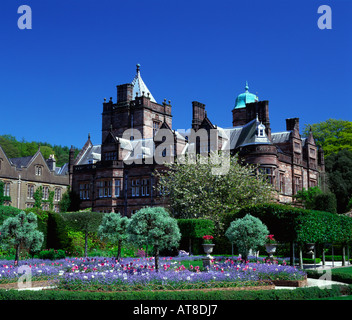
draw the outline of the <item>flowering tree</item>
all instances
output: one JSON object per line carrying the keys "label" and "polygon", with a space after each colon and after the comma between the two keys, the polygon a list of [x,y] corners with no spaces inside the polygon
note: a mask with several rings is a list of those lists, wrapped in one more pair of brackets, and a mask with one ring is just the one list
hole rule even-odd
{"label": "flowering tree", "polygon": [[114,213],[112,212],[104,214],[102,221],[98,229],[98,236],[107,240],[113,243],[117,243],[118,247],[117,260],[120,260],[121,256],[121,249],[123,242],[128,238],[127,232],[127,228],[130,220],[126,217],[121,217],[120,213]]}
{"label": "flowering tree", "polygon": [[147,207],[140,210],[132,216],[128,228],[129,240],[140,245],[151,244],[154,246],[155,254],[155,267],[157,271],[159,268],[159,250],[165,248],[169,249],[177,246],[181,238],[181,235],[176,220],[170,216],[164,208],[160,207]]}
{"label": "flowering tree", "polygon": [[269,233],[268,229],[261,221],[261,220],[248,214],[244,217],[231,222],[230,226],[226,231],[225,235],[229,240],[237,245],[239,252],[244,260],[247,261],[248,255],[250,249],[257,249],[258,246],[264,245],[266,241],[266,237]]}
{"label": "flowering tree", "polygon": [[222,156],[213,152],[205,161],[204,156],[198,155],[195,161],[185,161],[166,164],[167,170],[155,172],[158,180],[158,191],[168,198],[172,215],[178,218],[203,218],[212,220],[215,224],[217,230],[223,230],[222,215],[245,206],[269,202],[273,198],[274,192],[273,188],[261,174],[257,172],[255,167],[248,165],[240,164],[237,156],[229,156],[229,166],[224,174],[215,174],[214,169],[222,160]]}
{"label": "flowering tree", "polygon": [[21,246],[22,247],[26,248],[33,252],[39,251],[43,243],[44,239],[43,233],[37,230],[37,218],[35,214],[31,212],[27,214],[22,210],[19,214],[14,217],[10,217],[5,220],[0,228],[1,238],[2,242],[8,245],[15,247],[16,251],[15,256],[15,263],[17,263],[19,259],[19,254]]}

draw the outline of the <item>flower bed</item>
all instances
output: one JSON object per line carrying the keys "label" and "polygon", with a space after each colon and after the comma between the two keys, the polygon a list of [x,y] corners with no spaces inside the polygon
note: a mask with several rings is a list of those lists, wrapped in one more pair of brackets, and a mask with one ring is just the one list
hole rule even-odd
{"label": "flower bed", "polygon": [[165,290],[179,290],[227,288],[266,287],[276,281],[300,281],[305,279],[306,273],[290,266],[268,263],[264,260],[255,262],[246,263],[236,258],[216,258],[209,269],[202,271],[203,267],[192,265],[192,260],[200,260],[202,256],[187,258],[189,266],[186,268],[183,264],[185,257],[174,258],[168,257],[161,258],[159,271],[155,271],[154,258],[127,258],[117,261],[113,258],[96,257],[92,258],[67,258],[54,261],[35,259],[20,261],[18,267],[7,261],[0,261],[0,283],[16,282],[23,272],[30,272],[33,281],[46,279],[54,282],[59,289],[76,290],[107,291]]}

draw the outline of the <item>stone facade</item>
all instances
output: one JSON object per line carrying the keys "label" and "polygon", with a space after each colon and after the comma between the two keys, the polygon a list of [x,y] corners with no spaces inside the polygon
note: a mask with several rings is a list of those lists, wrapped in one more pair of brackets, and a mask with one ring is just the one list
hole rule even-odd
{"label": "stone facade", "polygon": [[33,156],[18,158],[8,158],[0,145],[0,181],[4,181],[4,195],[10,196],[11,200],[6,202],[5,205],[10,205],[20,209],[24,209],[33,207],[35,201],[33,197],[34,193],[40,186],[43,187],[43,202],[42,207],[45,211],[50,209],[49,198],[49,193],[54,191],[53,210],[59,211],[59,202],[69,186],[69,176],[66,168],[56,168],[56,162],[53,156],[45,160],[40,151],[40,150]]}
{"label": "stone facade", "polygon": [[[117,86],[117,102],[103,102],[102,125],[102,143],[94,146],[89,138],[77,158],[73,157],[74,149],[70,151],[69,171],[71,188],[80,196],[82,209],[90,208],[94,211],[109,212],[119,212],[124,215],[129,216],[139,209],[145,206],[165,205],[163,198],[155,190],[156,183],[153,172],[164,168],[153,157],[158,151],[158,147],[163,140],[158,137],[160,129],[166,129],[172,138],[169,148],[162,151],[164,158],[173,159],[192,150],[206,154],[212,151],[229,150],[232,155],[237,154],[247,163],[256,164],[279,193],[277,201],[283,203],[292,202],[294,194],[301,189],[324,184],[324,155],[322,149],[317,147],[311,132],[308,138],[301,138],[299,131],[299,118],[286,119],[286,131],[271,133],[268,101],[261,101],[255,96],[249,93],[247,83],[245,93],[239,96],[235,102],[239,104],[232,111],[232,128],[222,128],[214,125],[208,117],[204,104],[197,101],[192,102],[192,131],[177,132],[172,129],[171,101],[158,104],[146,87],[140,76],[139,66],[137,66],[137,74],[132,83]],[[206,139],[201,137],[200,132],[207,132]],[[140,87],[136,89],[138,82]],[[126,131],[130,134],[125,136]]]}

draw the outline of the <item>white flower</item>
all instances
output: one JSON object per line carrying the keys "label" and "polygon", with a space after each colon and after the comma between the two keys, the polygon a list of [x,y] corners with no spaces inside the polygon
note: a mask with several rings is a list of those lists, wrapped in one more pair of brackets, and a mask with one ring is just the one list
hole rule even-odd
{"label": "white flower", "polygon": [[88,277],[87,276],[83,276],[84,279],[88,279]]}
{"label": "white flower", "polygon": [[187,280],[189,281],[191,279],[189,275],[186,279]]}
{"label": "white flower", "polygon": [[91,278],[94,278],[94,275],[92,275]]}

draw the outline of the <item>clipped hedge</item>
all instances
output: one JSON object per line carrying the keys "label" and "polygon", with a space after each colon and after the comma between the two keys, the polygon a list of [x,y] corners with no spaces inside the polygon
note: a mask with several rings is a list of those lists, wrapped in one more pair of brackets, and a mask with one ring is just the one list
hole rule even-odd
{"label": "clipped hedge", "polygon": [[213,235],[215,226],[213,221],[204,219],[177,219],[177,223],[180,229],[180,233],[182,234],[181,243],[180,247],[187,251],[191,251],[193,254],[197,254],[202,253],[200,249],[202,241],[202,237],[205,235]]}
{"label": "clipped hedge", "polygon": [[202,219],[177,219],[177,222],[180,229],[181,234],[185,237],[196,238],[201,238],[205,235],[212,235],[214,231],[214,222],[210,220]]}
{"label": "clipped hedge", "polygon": [[347,216],[328,212],[296,208],[289,205],[275,204],[263,204],[244,207],[240,210],[233,213],[226,220],[241,218],[248,214],[258,217],[268,228],[270,232],[275,235],[276,240],[280,242],[317,243],[330,243],[334,242],[341,243],[352,241],[352,218]]}
{"label": "clipped hedge", "polygon": [[241,291],[229,290],[224,290],[204,291],[200,290],[182,291],[145,291],[123,292],[90,292],[78,291],[48,290],[34,291],[0,290],[0,300],[93,300],[174,300],[265,300],[299,300],[316,299],[330,297],[338,297],[344,294],[352,294],[352,286],[344,286],[334,285],[329,289],[322,289],[318,287],[298,288],[291,290],[287,289],[273,290],[260,290],[256,291],[248,290]]}
{"label": "clipped hedge", "polygon": [[[352,275],[351,273],[347,273],[339,272],[339,270],[337,269],[332,269],[330,274],[331,276],[331,281],[335,281],[347,284],[350,284],[352,289]],[[306,270],[308,277],[318,279],[324,276],[324,274],[323,273],[316,270]]]}

